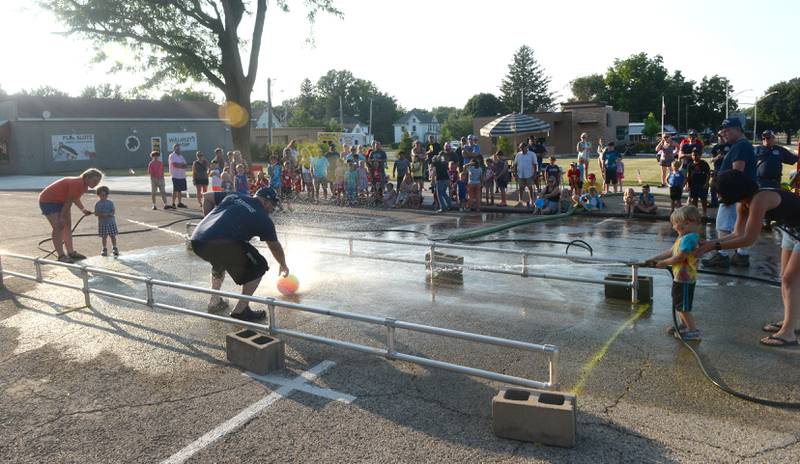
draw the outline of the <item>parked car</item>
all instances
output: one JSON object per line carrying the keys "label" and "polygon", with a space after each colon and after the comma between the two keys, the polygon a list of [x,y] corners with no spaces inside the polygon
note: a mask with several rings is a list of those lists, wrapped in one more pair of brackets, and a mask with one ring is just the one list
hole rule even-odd
{"label": "parked car", "polygon": [[454,140],[449,142],[453,150],[458,150],[456,149],[460,148],[460,141],[456,140]]}

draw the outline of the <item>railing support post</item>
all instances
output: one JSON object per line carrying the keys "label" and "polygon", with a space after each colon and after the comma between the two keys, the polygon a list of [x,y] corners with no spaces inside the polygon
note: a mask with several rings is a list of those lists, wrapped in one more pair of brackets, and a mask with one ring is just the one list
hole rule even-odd
{"label": "railing support post", "polygon": [[0,256],[0,289],[6,288],[4,286],[4,282],[3,278],[4,276],[3,271],[2,260],[2,256]]}
{"label": "railing support post", "polygon": [[146,295],[147,305],[151,308],[153,308],[154,304],[154,299],[153,286],[152,279],[150,278],[149,277],[145,283],[146,287]]}
{"label": "railing support post", "polygon": [[35,271],[36,281],[40,283],[42,282],[43,278],[40,259],[35,257],[34,261],[34,265]]}
{"label": "railing support post", "polygon": [[559,383],[558,366],[560,354],[559,350],[556,346],[552,345],[547,345],[548,351],[550,355],[548,364],[549,366],[549,382],[551,390],[559,390]]}
{"label": "railing support post", "polygon": [[354,239],[350,238],[348,240],[348,256],[352,256],[353,254],[353,240]]}
{"label": "railing support post", "polygon": [[89,274],[85,266],[81,268],[83,286],[82,291],[84,295],[85,305],[87,307],[91,307],[90,293],[89,288]]}
{"label": "railing support post", "polygon": [[634,263],[631,267],[632,271],[631,294],[631,303],[638,303],[639,299],[638,290],[638,265]]}
{"label": "railing support post", "polygon": [[268,304],[268,314],[269,328],[269,332],[272,336],[274,334],[274,330],[276,327],[276,322],[275,305],[273,304]]}
{"label": "railing support post", "polygon": [[522,267],[521,276],[524,277],[528,277],[528,255],[523,253],[522,258]]}
{"label": "railing support post", "polygon": [[396,340],[396,335],[395,324],[396,320],[392,318],[386,318],[387,340],[387,352],[386,356],[390,358],[393,357],[396,352],[395,344]]}

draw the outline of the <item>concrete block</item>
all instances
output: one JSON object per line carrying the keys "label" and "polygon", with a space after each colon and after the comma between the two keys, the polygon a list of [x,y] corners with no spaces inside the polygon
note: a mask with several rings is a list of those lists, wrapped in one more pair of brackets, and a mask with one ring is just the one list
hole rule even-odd
{"label": "concrete block", "polygon": [[573,447],[576,442],[576,397],[567,393],[517,389],[509,389],[500,391],[492,400],[492,410],[494,433],[498,437],[521,441],[532,442],[562,447]]}
{"label": "concrete block", "polygon": [[434,259],[433,266],[431,266],[431,259],[430,252],[425,253],[426,269],[430,277],[435,280],[452,283],[463,283],[463,270],[459,267],[454,266],[462,266],[464,261],[463,256],[451,255],[434,251]]}
{"label": "concrete block", "polygon": [[285,346],[282,340],[252,330],[247,329],[237,332],[226,334],[226,346],[227,358],[229,362],[245,370],[261,375],[277,370],[283,369],[285,364]]}
{"label": "concrete block", "polygon": [[[645,302],[652,301],[653,295],[653,280],[652,276],[638,276],[639,300]],[[611,285],[605,285],[605,298],[622,299],[630,301],[632,289]],[[608,274],[605,278],[606,281],[624,282],[630,282],[632,278],[630,274]]]}

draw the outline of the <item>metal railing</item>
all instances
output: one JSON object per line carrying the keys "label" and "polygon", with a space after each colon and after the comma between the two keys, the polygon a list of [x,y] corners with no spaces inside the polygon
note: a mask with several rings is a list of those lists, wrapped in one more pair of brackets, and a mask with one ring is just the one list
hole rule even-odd
{"label": "metal railing", "polygon": [[[3,280],[6,275],[83,292],[85,305],[90,307],[92,294],[188,315],[238,325],[273,334],[283,335],[378,356],[410,362],[428,367],[438,368],[509,384],[532,388],[556,390],[559,386],[558,368],[559,350],[556,346],[548,344],[537,344],[402,321],[387,317],[374,316],[335,310],[288,302],[269,297],[248,296],[230,292],[205,288],[112,271],[92,266],[73,264],[9,253],[0,253],[0,289],[5,285]],[[548,357],[548,382],[543,382],[399,352],[396,347],[396,329],[429,334],[533,352],[544,352]],[[383,326],[386,331],[385,349],[305,333],[280,327],[277,323],[276,307]],[[155,288],[168,288],[249,301],[267,306],[268,312],[267,324],[260,324],[207,313],[158,302],[155,299]],[[108,276],[145,284],[145,299],[143,299],[92,288],[89,281],[89,275]],[[76,285],[44,278],[42,269],[44,265],[61,267],[80,272],[83,285]],[[12,258],[33,262],[35,275],[3,269],[3,258]]]}
{"label": "metal railing", "polygon": [[[347,247],[346,252],[338,252],[327,250],[316,250],[321,254],[336,256],[343,256],[375,260],[428,265],[433,268],[434,264],[439,268],[468,270],[535,278],[621,287],[631,289],[631,303],[639,303],[639,291],[638,284],[639,266],[638,262],[599,257],[578,257],[555,253],[536,252],[444,243],[430,241],[423,243],[397,240],[317,234],[297,231],[293,231],[284,235],[286,244],[291,237],[303,237],[344,241]],[[631,267],[631,280],[627,282],[623,281],[586,278],[538,272],[532,274],[529,270],[529,257],[540,257],[567,260],[579,263],[591,263],[611,265],[622,265]],[[436,249],[447,249],[478,252],[485,252],[518,256],[521,261],[520,271],[503,268],[464,264],[444,263],[435,263],[435,253]],[[406,258],[399,258],[374,254],[356,253],[353,246],[358,242],[385,244],[391,244],[427,248],[431,257],[431,261]],[[189,241],[191,228],[196,226],[196,223],[186,223],[186,236]]]}

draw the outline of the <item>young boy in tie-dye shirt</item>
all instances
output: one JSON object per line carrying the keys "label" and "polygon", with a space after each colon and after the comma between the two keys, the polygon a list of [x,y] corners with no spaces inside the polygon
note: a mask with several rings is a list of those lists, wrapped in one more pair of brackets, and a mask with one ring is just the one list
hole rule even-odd
{"label": "young boy in tie-dye shirt", "polygon": [[[661,268],[671,266],[673,276],[672,297],[672,304],[679,317],[680,323],[678,328],[679,334],[683,340],[701,340],[702,332],[697,328],[692,313],[693,299],[697,275],[697,258],[694,253],[699,245],[700,237],[698,233],[700,229],[703,217],[698,209],[693,206],[683,206],[674,210],[670,217],[673,229],[678,233],[678,237],[671,248],[656,256],[650,260],[656,267]],[[670,326],[667,333],[674,334],[675,328]]]}

